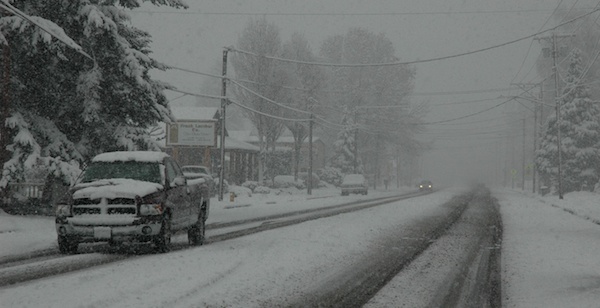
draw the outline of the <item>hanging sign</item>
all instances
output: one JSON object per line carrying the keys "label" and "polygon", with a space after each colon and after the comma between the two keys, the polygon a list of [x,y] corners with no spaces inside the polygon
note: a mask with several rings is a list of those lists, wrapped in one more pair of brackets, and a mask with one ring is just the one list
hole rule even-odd
{"label": "hanging sign", "polygon": [[193,146],[212,147],[216,147],[217,143],[216,132],[216,121],[179,121],[175,123],[171,123],[167,125],[167,145],[172,146]]}

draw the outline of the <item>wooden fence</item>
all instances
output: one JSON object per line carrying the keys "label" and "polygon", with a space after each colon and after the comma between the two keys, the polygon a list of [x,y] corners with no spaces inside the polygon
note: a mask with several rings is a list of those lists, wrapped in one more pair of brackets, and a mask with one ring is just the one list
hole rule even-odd
{"label": "wooden fence", "polygon": [[12,196],[18,196],[22,198],[33,199],[41,199],[42,197],[44,187],[44,183],[12,183],[14,184],[9,184],[8,189]]}

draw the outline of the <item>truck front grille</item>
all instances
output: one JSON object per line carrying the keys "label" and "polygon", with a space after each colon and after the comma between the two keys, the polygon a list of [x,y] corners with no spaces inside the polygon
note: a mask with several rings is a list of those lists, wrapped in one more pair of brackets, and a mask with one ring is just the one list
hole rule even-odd
{"label": "truck front grille", "polygon": [[107,209],[107,214],[128,214],[135,215],[136,213],[136,208],[134,207],[112,207]]}
{"label": "truck front grille", "polygon": [[73,214],[78,215],[86,215],[101,214],[101,209],[96,207],[90,208],[92,207],[74,207],[73,210]]}
{"label": "truck front grille", "polygon": [[81,198],[74,200],[73,213],[75,215],[99,215],[103,214],[114,215],[137,215],[137,209],[135,199],[125,198],[101,198],[93,199]]}

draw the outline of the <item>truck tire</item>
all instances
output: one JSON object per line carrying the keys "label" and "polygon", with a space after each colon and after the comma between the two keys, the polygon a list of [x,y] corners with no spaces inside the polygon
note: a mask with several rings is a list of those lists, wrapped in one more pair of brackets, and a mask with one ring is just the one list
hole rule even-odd
{"label": "truck tire", "polygon": [[58,243],[59,251],[63,254],[73,254],[77,253],[78,247],[78,243],[64,236],[59,236],[58,239]]}
{"label": "truck tire", "polygon": [[198,246],[203,245],[205,238],[205,222],[204,215],[200,214],[202,215],[199,215],[198,220],[193,226],[188,229],[188,241],[190,245],[194,246]]}
{"label": "truck tire", "polygon": [[163,216],[161,223],[161,229],[159,233],[154,240],[154,243],[158,252],[165,253],[171,251],[171,237],[172,233],[171,226],[171,217],[167,214]]}

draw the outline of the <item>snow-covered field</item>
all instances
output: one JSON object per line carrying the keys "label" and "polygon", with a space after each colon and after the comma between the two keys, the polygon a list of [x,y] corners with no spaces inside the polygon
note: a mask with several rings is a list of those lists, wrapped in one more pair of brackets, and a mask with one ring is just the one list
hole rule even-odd
{"label": "snow-covered field", "polygon": [[[26,283],[0,288],[0,307],[219,307],[259,307],[281,302],[287,298],[298,298],[319,284],[313,277],[349,266],[366,253],[368,243],[393,227],[439,210],[439,206],[460,190],[446,189],[432,194],[362,211],[321,219],[231,240],[165,254],[149,255]],[[585,193],[566,194],[563,201],[554,196],[542,197],[516,191],[501,189],[493,192],[500,202],[504,225],[504,238],[502,251],[503,303],[505,307],[597,307],[600,300],[600,227],[594,220],[600,221],[600,195]],[[310,198],[303,194],[240,195],[234,202],[213,200],[209,223],[229,221],[339,203],[364,196],[339,197],[339,191],[315,190]],[[53,218],[33,217],[16,217],[0,213],[0,257],[57,246]],[[369,197],[391,193],[370,191]],[[390,308],[400,303],[384,303]],[[84,258],[78,254],[68,258]]]}

